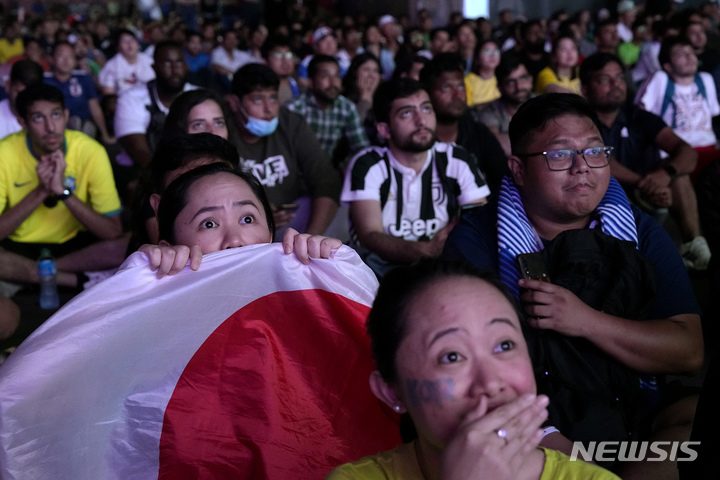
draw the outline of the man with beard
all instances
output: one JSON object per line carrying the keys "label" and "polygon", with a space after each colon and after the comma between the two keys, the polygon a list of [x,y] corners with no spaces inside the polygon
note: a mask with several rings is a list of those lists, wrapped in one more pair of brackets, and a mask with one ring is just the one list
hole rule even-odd
{"label": "man with beard", "polygon": [[[121,207],[107,154],[103,146],[83,133],[66,129],[69,114],[61,91],[53,86],[41,83],[29,86],[17,95],[16,105],[20,122],[24,130],[8,136],[0,142],[0,158],[8,161],[0,162],[0,269],[0,280],[25,283],[38,283],[37,260],[43,247],[49,249],[59,262],[63,256],[81,249],[97,241],[117,238],[122,232],[120,217]],[[57,281],[60,286],[77,287],[80,280],[76,274],[58,268]],[[90,270],[99,268],[92,258],[86,258],[84,264]]]}
{"label": "man with beard", "polygon": [[515,55],[526,68],[534,80],[540,71],[549,66],[550,60],[549,54],[545,50],[545,38],[542,26],[539,20],[530,20],[520,26],[520,41],[515,49],[506,52],[503,56],[503,58]]}
{"label": "man with beard", "polygon": [[157,78],[146,85],[139,85],[121,94],[117,101],[114,123],[116,137],[135,166],[144,167],[149,164],[156,144],[162,131],[166,115],[173,100],[182,92],[196,87],[187,83],[188,68],[182,46],[171,41],[162,41],[155,47],[153,68]]}
{"label": "man with beard", "polygon": [[[686,244],[682,250],[686,264],[697,269],[705,269],[711,256],[704,238],[700,234],[697,200],[690,176],[697,163],[697,153],[670,129],[661,118],[634,105],[626,105],[627,87],[624,65],[617,56],[607,53],[597,53],[584,60],[580,72],[583,93],[597,113],[601,123],[600,131],[606,145],[614,147],[614,153],[610,165],[612,174],[632,197],[656,207],[669,207],[672,215],[679,225]],[[698,254],[695,244],[704,246],[702,255]],[[661,158],[661,151],[667,152],[667,158]]]}
{"label": "man with beard", "polygon": [[517,57],[507,57],[502,59],[495,72],[501,97],[489,104],[486,108],[479,112],[479,119],[495,136],[501,145],[504,152],[507,156],[511,155],[510,141],[508,133],[510,121],[517,110],[525,101],[534,96],[532,91],[533,79],[525,67]]}
{"label": "man with beard", "polygon": [[334,158],[336,148],[342,137],[346,138],[349,143],[350,150],[353,154],[368,146],[369,142],[362,125],[356,108],[353,102],[340,94],[342,84],[338,62],[334,57],[323,55],[315,55],[309,64],[308,71],[310,83],[310,89],[289,102],[287,108],[305,117],[307,123],[315,133],[324,152],[330,158]]}
{"label": "man with beard", "polygon": [[486,126],[480,121],[478,113],[467,106],[464,78],[464,60],[456,53],[439,53],[420,71],[420,80],[429,94],[437,118],[437,136],[439,141],[447,143],[456,143],[469,151],[486,179],[491,192],[496,192],[503,177],[509,173],[506,156],[497,140]]}
{"label": "man with beard", "polygon": [[436,117],[428,94],[420,82],[407,78],[402,78],[382,84],[375,93],[373,105],[379,135],[387,140],[388,148],[370,147],[353,158],[346,173],[341,201],[350,207],[351,231],[351,243],[378,276],[382,276],[395,265],[410,263],[422,257],[436,257],[441,253],[447,236],[456,223],[460,210],[484,204],[490,192],[472,156],[459,145],[436,142]]}

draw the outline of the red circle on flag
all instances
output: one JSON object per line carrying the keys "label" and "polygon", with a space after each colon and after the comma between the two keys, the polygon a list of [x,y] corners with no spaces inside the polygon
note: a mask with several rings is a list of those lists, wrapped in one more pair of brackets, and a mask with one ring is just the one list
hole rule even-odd
{"label": "red circle on flag", "polygon": [[234,313],[213,332],[193,356],[180,377],[165,411],[160,444],[159,479],[236,478],[250,479],[279,478],[323,478],[334,466],[397,446],[400,442],[397,416],[382,405],[370,392],[367,379],[374,368],[364,324],[370,308],[339,295],[320,290],[304,290],[289,292],[277,292],[253,301]]}

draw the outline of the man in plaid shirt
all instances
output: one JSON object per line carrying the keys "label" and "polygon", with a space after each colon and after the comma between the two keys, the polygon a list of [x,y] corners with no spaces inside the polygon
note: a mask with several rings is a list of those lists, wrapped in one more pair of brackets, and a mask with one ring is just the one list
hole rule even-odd
{"label": "man in plaid shirt", "polygon": [[353,102],[341,95],[341,80],[338,62],[334,57],[323,55],[315,55],[309,65],[308,70],[310,81],[310,90],[293,99],[287,104],[287,108],[304,116],[308,124],[315,133],[321,146],[328,157],[341,161],[345,158],[337,158],[341,153],[336,153],[336,149],[341,138],[346,137],[349,143],[350,153],[355,153],[370,145]]}

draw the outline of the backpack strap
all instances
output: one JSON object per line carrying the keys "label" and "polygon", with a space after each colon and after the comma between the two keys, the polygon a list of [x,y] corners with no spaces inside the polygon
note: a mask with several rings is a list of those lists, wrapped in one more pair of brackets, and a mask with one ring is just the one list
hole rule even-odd
{"label": "backpack strap", "polygon": [[[668,76],[668,80],[665,91],[662,105],[660,113],[661,118],[663,118],[666,111],[669,106],[672,106],[673,110],[673,114],[671,128],[674,130],[677,126],[675,117],[677,110],[676,105],[673,99],[675,88],[675,84]],[[699,73],[695,73],[694,82],[697,87],[699,93],[707,102],[707,92],[704,83]]]}

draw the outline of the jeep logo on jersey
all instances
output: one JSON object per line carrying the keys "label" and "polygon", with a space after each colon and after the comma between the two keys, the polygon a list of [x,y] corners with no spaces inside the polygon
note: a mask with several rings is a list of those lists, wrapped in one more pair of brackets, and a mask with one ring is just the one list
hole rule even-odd
{"label": "jeep logo on jersey", "polygon": [[266,158],[261,164],[255,160],[245,159],[241,159],[241,163],[245,169],[250,169],[263,186],[268,187],[274,187],[279,184],[282,184],[284,178],[289,175],[289,170],[283,155],[278,155]]}
{"label": "jeep logo on jersey", "polygon": [[428,220],[418,219],[411,221],[403,218],[399,226],[397,225],[390,225],[389,232],[392,236],[403,238],[409,236],[414,236],[418,238],[423,236],[432,237],[440,228],[440,221],[437,219],[432,219]]}

